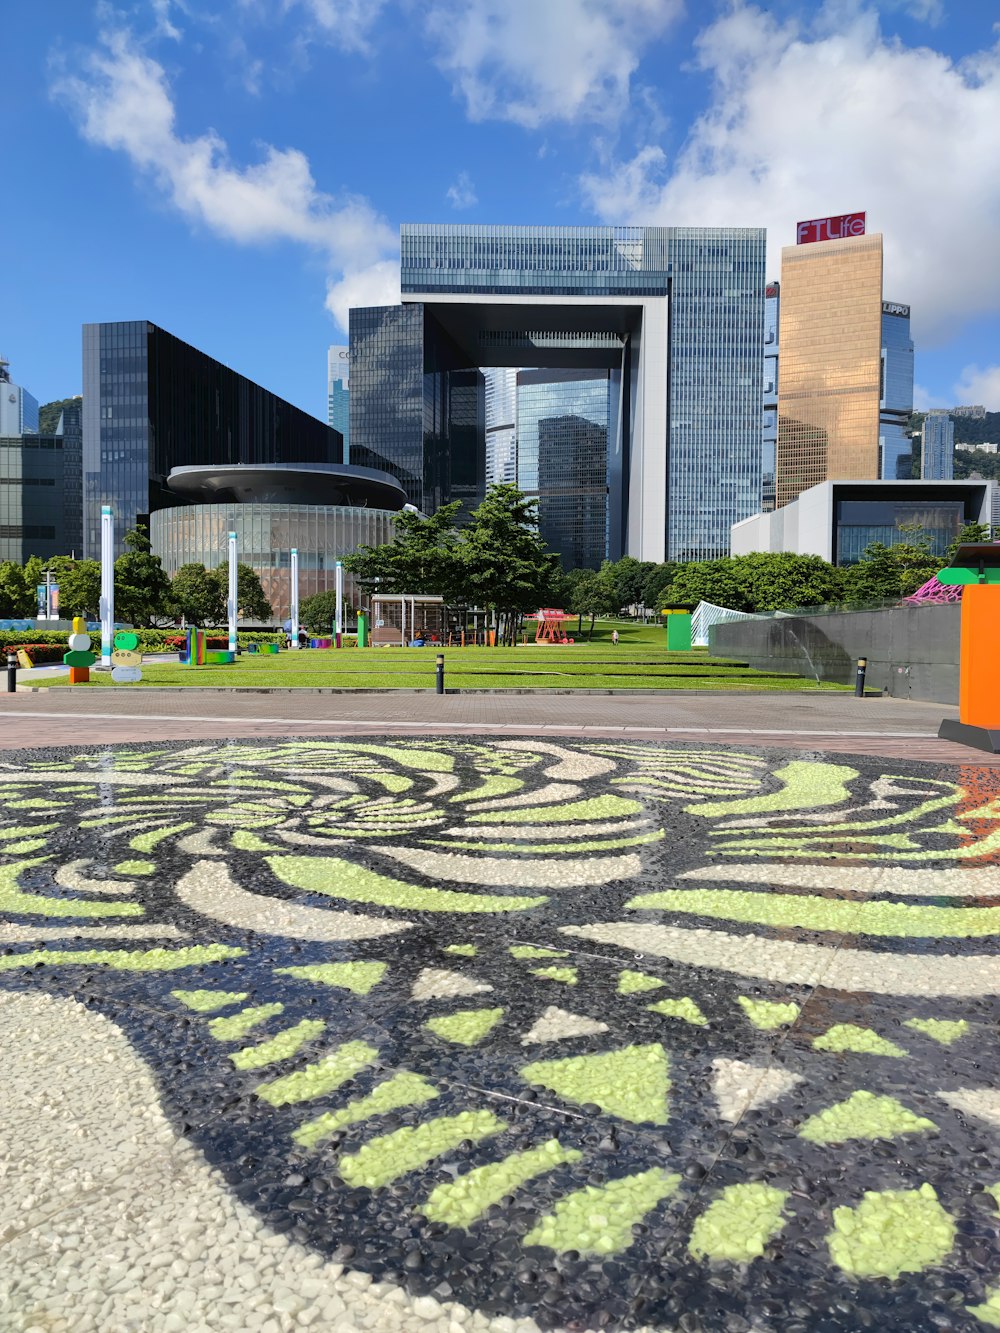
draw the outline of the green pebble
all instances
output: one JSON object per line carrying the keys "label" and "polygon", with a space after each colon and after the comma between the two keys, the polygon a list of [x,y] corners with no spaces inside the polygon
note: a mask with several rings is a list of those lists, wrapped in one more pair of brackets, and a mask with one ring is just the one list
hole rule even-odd
{"label": "green pebble", "polygon": [[478,1010],[466,1010],[429,1019],[425,1026],[436,1035],[447,1041],[467,1046],[475,1045],[496,1026],[503,1014],[503,1008],[493,1008]]}
{"label": "green pebble", "polygon": [[380,982],[388,968],[388,964],[383,962],[358,962],[304,965],[275,969],[277,975],[287,975],[300,979],[346,989],[361,995],[366,995]]}
{"label": "green pebble", "polygon": [[617,990],[618,995],[624,995],[643,992],[662,987],[666,983],[658,978],[636,971],[626,969],[619,973],[619,982]]}
{"label": "green pebble", "polygon": [[550,1214],[541,1218],[524,1240],[525,1246],[538,1245],[563,1253],[573,1250],[585,1255],[606,1256],[618,1253],[628,1248],[633,1241],[633,1229],[661,1200],[675,1193],[682,1177],[655,1168],[638,1174],[614,1180],[603,1186],[588,1186],[559,1200]]}
{"label": "green pebble", "polygon": [[703,1026],[707,1025],[707,1020],[698,1006],[692,999],[686,997],[677,999],[665,999],[650,1005],[646,1006],[649,1011],[666,1016],[680,1018],[694,1025]]}
{"label": "green pebble", "polygon": [[236,1068],[243,1070],[259,1068],[291,1057],[307,1042],[317,1037],[325,1030],[326,1024],[321,1020],[305,1020],[280,1033],[275,1037],[256,1046],[243,1049],[230,1055],[230,1059]]}
{"label": "green pebble", "polygon": [[937,1130],[938,1126],[931,1120],[915,1115],[894,1098],[860,1090],[847,1099],[811,1117],[800,1129],[799,1136],[813,1143],[838,1143],[856,1139],[891,1139],[901,1134]]}
{"label": "green pebble", "polygon": [[568,985],[576,985],[578,981],[578,973],[576,968],[551,966],[532,969],[532,974],[541,978],[558,981]]}
{"label": "green pebble", "polygon": [[857,1207],[839,1207],[833,1211],[834,1229],[827,1237],[831,1260],[846,1273],[862,1278],[879,1277],[896,1278],[904,1272],[916,1273],[943,1261],[953,1248],[956,1230],[954,1220],[941,1206],[932,1185],[925,1183],[918,1190],[867,1192]]}
{"label": "green pebble", "polygon": [[763,1255],[766,1244],[785,1227],[782,1211],[787,1197],[787,1193],[761,1183],[744,1183],[727,1187],[694,1224],[688,1248],[694,1258],[706,1258],[737,1263],[747,1263]]}
{"label": "green pebble", "polygon": [[737,1001],[753,1026],[760,1030],[769,1031],[794,1022],[800,1013],[800,1007],[794,1003],[784,1003],[761,1000],[755,1000],[745,996],[738,996]]}
{"label": "green pebble", "polygon": [[969,1026],[967,1020],[943,1020],[914,1018],[903,1022],[905,1026],[922,1033],[940,1044],[949,1045],[966,1034]]}
{"label": "green pebble", "polygon": [[188,1008],[196,1012],[211,1012],[247,1000],[248,992],[232,992],[203,989],[193,990],[174,990],[170,993]]}
{"label": "green pebble", "polygon": [[853,1053],[901,1058],[907,1055],[906,1051],[869,1029],[851,1024],[839,1024],[833,1026],[824,1034],[813,1041],[812,1045],[816,1050],[837,1053]]}
{"label": "green pebble", "polygon": [[212,1036],[218,1040],[225,1041],[239,1040],[255,1027],[282,1013],[285,1007],[280,1003],[273,1003],[245,1009],[235,1015],[213,1019],[207,1025]]}
{"label": "green pebble", "polygon": [[992,1328],[1000,1328],[1000,1286],[987,1291],[987,1299],[985,1303],[974,1305],[969,1305],[965,1307],[968,1312],[972,1314],[981,1322]]}

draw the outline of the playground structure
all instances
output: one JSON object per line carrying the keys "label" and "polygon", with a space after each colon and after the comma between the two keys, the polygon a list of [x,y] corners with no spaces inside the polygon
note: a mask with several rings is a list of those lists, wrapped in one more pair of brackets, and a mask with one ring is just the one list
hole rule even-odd
{"label": "playground structure", "polygon": [[443,597],[434,595],[396,594],[374,594],[371,599],[371,627],[366,636],[372,646],[403,645],[419,642],[442,644],[446,633],[446,610]]}
{"label": "playground structure", "polygon": [[179,655],[180,665],[194,667],[208,665],[229,665],[235,663],[237,653],[229,650],[207,649],[207,631],[190,625],[186,631],[186,645]]}
{"label": "playground structure", "polygon": [[547,643],[555,645],[573,645],[575,640],[568,636],[564,627],[564,622],[577,618],[562,610],[553,608],[538,609],[534,616],[526,616],[525,620],[536,620],[535,644]]}

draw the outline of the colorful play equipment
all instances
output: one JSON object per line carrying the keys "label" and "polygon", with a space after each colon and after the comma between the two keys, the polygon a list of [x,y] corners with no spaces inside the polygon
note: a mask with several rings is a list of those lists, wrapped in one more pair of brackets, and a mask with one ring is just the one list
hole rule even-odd
{"label": "colorful play equipment", "polygon": [[112,680],[116,683],[138,683],[142,677],[141,667],[142,657],[137,634],[131,631],[117,631],[114,636],[111,656],[112,670]]}
{"label": "colorful play equipment", "polygon": [[917,589],[915,593],[903,599],[902,605],[932,605],[952,603],[962,601],[963,585],[944,585],[935,574]]}
{"label": "colorful play equipment", "polygon": [[258,646],[258,651],[263,654],[272,654],[277,655],[281,646],[275,643],[263,643]]}
{"label": "colorful play equipment", "polygon": [[939,727],[939,737],[992,753],[1000,753],[1000,700],[997,689],[997,666],[1000,656],[1000,543],[970,543],[959,545],[950,566],[938,572],[937,578],[944,587],[962,587],[959,698],[959,720],[945,719]]}
{"label": "colorful play equipment", "polygon": [[367,647],[369,643],[369,617],[367,613],[363,612],[359,612],[357,616],[357,634],[356,645],[359,647]]}
{"label": "colorful play equipment", "polygon": [[89,669],[96,663],[96,656],[91,650],[91,637],[86,630],[86,620],[82,617],[74,617],[72,624],[72,631],[68,638],[68,651],[64,654],[63,661],[69,668],[70,684],[89,683]]}
{"label": "colorful play equipment", "polygon": [[667,645],[668,651],[690,651],[692,647],[692,617],[691,612],[685,609],[663,609],[660,614],[666,618],[665,622]]}
{"label": "colorful play equipment", "polygon": [[197,666],[205,664],[206,642],[206,635],[205,631],[194,626],[188,626],[186,630],[186,647],[179,653],[180,664],[186,666]]}
{"label": "colorful play equipment", "polygon": [[535,639],[535,643],[548,643],[558,645],[572,645],[576,640],[568,636],[564,627],[564,622],[574,619],[572,615],[560,609],[550,608],[541,608],[532,616],[525,616],[526,620],[537,620]]}
{"label": "colorful play equipment", "polygon": [[330,649],[333,645],[333,638],[312,638],[308,641],[311,649]]}

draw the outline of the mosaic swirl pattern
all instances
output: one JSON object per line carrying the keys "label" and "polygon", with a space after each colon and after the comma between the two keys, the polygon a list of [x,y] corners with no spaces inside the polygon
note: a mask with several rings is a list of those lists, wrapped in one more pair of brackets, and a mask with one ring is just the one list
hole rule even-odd
{"label": "mosaic swirl pattern", "polygon": [[0,763],[0,987],[79,998],[122,1030],[157,1081],[165,1113],[266,1226],[328,1258],[425,1296],[556,1327],[677,1327],[774,1330],[1000,1328],[1000,1058],[996,1043],[1000,972],[1000,774],[971,766],[957,771],[878,761],[621,743],[360,740],[35,752]]}

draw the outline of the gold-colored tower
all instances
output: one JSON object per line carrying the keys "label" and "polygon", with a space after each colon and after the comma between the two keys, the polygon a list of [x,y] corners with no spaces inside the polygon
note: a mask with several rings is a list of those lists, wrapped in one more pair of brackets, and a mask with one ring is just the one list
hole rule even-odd
{"label": "gold-colored tower", "polygon": [[827,480],[878,479],[883,255],[881,233],[788,247],[782,249],[777,455],[776,460],[776,506],[782,507],[810,487]]}

